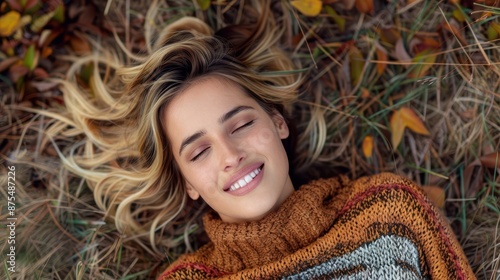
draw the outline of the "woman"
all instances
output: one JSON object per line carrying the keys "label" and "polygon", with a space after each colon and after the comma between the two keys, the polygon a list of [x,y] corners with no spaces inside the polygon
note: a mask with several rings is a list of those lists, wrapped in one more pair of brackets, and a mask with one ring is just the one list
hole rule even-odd
{"label": "woman", "polygon": [[70,81],[64,84],[66,102],[74,127],[85,132],[88,139],[84,156],[65,159],[69,169],[87,179],[93,189],[95,200],[122,233],[138,238],[148,232],[153,248],[162,242],[157,239],[178,229],[177,218],[189,212],[187,198],[205,201],[212,209],[202,218],[210,242],[195,252],[183,256],[171,265],[160,275],[160,279],[204,279],[215,278],[248,279],[423,279],[474,279],[465,257],[452,232],[437,211],[417,187],[406,179],[390,174],[367,177],[352,181],[344,177],[318,180],[302,186],[294,185],[290,175],[288,153],[293,148],[292,129],[287,113],[295,99],[301,79],[278,71],[293,70],[293,63],[275,45],[274,24],[268,20],[268,9],[264,8],[260,20],[254,29],[243,26],[228,27],[214,34],[202,21],[187,18],[170,25],[161,35],[151,56],[139,65],[121,70],[126,85],[123,96],[119,91],[113,93],[97,80],[92,88],[95,99],[106,106],[98,106],[74,93],[78,91]]}

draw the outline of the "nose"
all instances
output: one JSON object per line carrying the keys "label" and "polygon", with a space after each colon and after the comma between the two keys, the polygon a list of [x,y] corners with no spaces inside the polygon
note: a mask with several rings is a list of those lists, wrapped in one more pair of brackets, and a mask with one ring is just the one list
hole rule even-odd
{"label": "nose", "polygon": [[246,154],[243,150],[243,145],[237,141],[229,139],[221,139],[219,146],[220,151],[221,155],[221,161],[224,171],[227,171],[239,166],[240,164],[246,156]]}

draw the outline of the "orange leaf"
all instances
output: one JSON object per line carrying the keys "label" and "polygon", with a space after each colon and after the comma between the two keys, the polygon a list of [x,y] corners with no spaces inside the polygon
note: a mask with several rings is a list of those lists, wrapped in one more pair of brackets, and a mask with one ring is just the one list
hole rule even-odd
{"label": "orange leaf", "polygon": [[307,16],[313,17],[318,15],[320,12],[322,8],[322,1],[320,0],[293,0],[295,1],[291,1],[292,6],[296,8],[298,10],[303,14]]}
{"label": "orange leaf", "polygon": [[369,90],[365,88],[361,88],[361,97],[364,98],[369,98],[370,96],[370,92]]}
{"label": "orange leaf", "polygon": [[366,14],[372,14],[374,10],[374,5],[373,0],[356,0],[355,3],[356,9],[360,12]]}
{"label": "orange leaf", "polygon": [[399,40],[401,36],[397,28],[393,27],[391,28],[378,29],[377,31],[379,34],[380,38],[383,43],[389,44],[393,46]]}
{"label": "orange leaf", "polygon": [[388,61],[388,56],[386,51],[384,48],[377,44],[376,48],[376,52],[377,60],[379,61],[376,66],[377,70],[378,75],[382,75],[387,66],[386,62]]}
{"label": "orange leaf", "polygon": [[401,141],[404,131],[405,127],[404,122],[401,116],[400,110],[396,110],[392,115],[390,119],[391,139],[394,151],[397,148]]}
{"label": "orange leaf", "polygon": [[428,131],[423,123],[420,118],[416,115],[412,109],[403,107],[399,110],[401,114],[401,116],[406,127],[407,127],[414,132],[423,135],[430,135],[429,131]]}
{"label": "orange leaf", "polygon": [[483,166],[490,168],[500,168],[500,152],[494,152],[479,158],[479,159]]}
{"label": "orange leaf", "polygon": [[11,11],[7,13],[0,17],[0,36],[5,37],[12,35],[16,30],[19,25],[20,18],[20,14],[15,11]]}
{"label": "orange leaf", "polygon": [[363,153],[366,158],[370,158],[372,157],[374,144],[373,136],[369,135],[367,135],[364,139],[362,145],[362,149]]}
{"label": "orange leaf", "polygon": [[349,51],[350,69],[351,81],[353,86],[357,85],[361,78],[361,74],[363,70],[364,66],[364,59],[362,54],[358,48],[354,46],[353,45]]}
{"label": "orange leaf", "polygon": [[409,108],[401,108],[393,113],[390,119],[390,126],[392,135],[391,139],[393,147],[393,149],[396,149],[400,143],[405,129],[407,127],[414,132],[419,134],[426,135],[430,135],[429,131],[428,131],[423,123],[413,110]]}
{"label": "orange leaf", "polygon": [[87,54],[91,52],[91,47],[89,43],[86,39],[84,39],[79,35],[75,35],[71,37],[70,44],[73,50],[78,54]]}
{"label": "orange leaf", "polygon": [[421,186],[422,189],[434,205],[441,209],[443,209],[445,204],[445,194],[444,189],[441,188],[436,186]]}

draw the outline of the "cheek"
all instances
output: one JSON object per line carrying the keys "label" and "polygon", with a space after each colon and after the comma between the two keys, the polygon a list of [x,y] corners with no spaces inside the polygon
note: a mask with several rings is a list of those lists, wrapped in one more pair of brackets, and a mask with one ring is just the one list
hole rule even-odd
{"label": "cheek", "polygon": [[190,167],[186,174],[186,179],[200,194],[205,200],[213,195],[217,192],[218,186],[217,172],[214,167],[215,165],[214,163],[206,161],[203,165],[198,165],[195,167]]}
{"label": "cheek", "polygon": [[283,146],[281,140],[276,131],[267,127],[261,127],[263,128],[256,129],[253,133],[249,135],[242,141],[242,145],[247,153],[256,152],[254,153],[262,154],[266,156],[277,155],[283,151]]}

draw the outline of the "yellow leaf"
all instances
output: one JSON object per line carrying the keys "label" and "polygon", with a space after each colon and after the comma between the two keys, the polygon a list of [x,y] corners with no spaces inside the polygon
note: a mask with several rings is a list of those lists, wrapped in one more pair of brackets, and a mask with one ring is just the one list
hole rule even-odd
{"label": "yellow leaf", "polygon": [[353,86],[356,86],[359,82],[361,78],[361,74],[363,70],[364,66],[364,59],[362,54],[358,48],[354,46],[352,46],[349,51],[350,69],[351,81]]}
{"label": "yellow leaf", "polygon": [[295,1],[291,1],[292,6],[296,8],[298,10],[303,14],[307,16],[313,17],[318,15],[320,12],[322,8],[322,1],[320,0],[293,0]]}
{"label": "yellow leaf", "polygon": [[499,34],[500,34],[500,23],[495,22],[491,22],[490,26]]}
{"label": "yellow leaf", "polygon": [[382,75],[387,66],[386,62],[388,61],[388,56],[386,51],[384,48],[377,44],[376,48],[376,52],[377,60],[379,61],[376,66],[377,70],[378,75]]}
{"label": "yellow leaf", "polygon": [[461,23],[465,22],[466,18],[466,16],[462,9],[460,8],[458,8],[454,10],[452,14],[455,19],[459,22]]}
{"label": "yellow leaf", "polygon": [[370,158],[372,157],[374,144],[373,136],[369,135],[367,135],[364,139],[362,145],[362,149],[363,153],[366,158]]}
{"label": "yellow leaf", "polygon": [[11,11],[0,17],[0,36],[6,37],[12,35],[13,32],[17,29],[19,22],[20,18],[20,14],[16,11]]}
{"label": "yellow leaf", "polygon": [[409,108],[401,108],[393,113],[390,119],[390,126],[392,135],[392,139],[393,149],[397,148],[401,141],[405,128],[409,128],[413,132],[423,135],[431,135],[419,117],[415,114],[413,110]]}
{"label": "yellow leaf", "polygon": [[209,8],[210,4],[210,0],[197,0],[198,5],[199,5],[202,10],[207,10]]}
{"label": "yellow leaf", "polygon": [[423,135],[430,135],[429,131],[427,129],[421,120],[415,113],[412,109],[403,107],[399,110],[401,115],[401,117],[404,123],[404,125],[414,132]]}
{"label": "yellow leaf", "polygon": [[400,110],[396,110],[392,115],[390,119],[391,139],[394,151],[398,147],[400,143],[405,129],[404,122],[401,116]]}
{"label": "yellow leaf", "polygon": [[366,14],[372,14],[374,9],[374,5],[373,0],[356,0],[355,3],[356,9],[360,12]]}
{"label": "yellow leaf", "polygon": [[412,59],[414,69],[413,67],[412,71],[408,74],[410,78],[421,78],[426,75],[428,71],[434,64],[437,58],[437,54],[433,54],[430,50],[426,50],[419,53]]}
{"label": "yellow leaf", "polygon": [[421,187],[424,192],[434,205],[441,209],[443,209],[445,205],[445,193],[443,189],[439,187],[435,186],[421,186]]}

